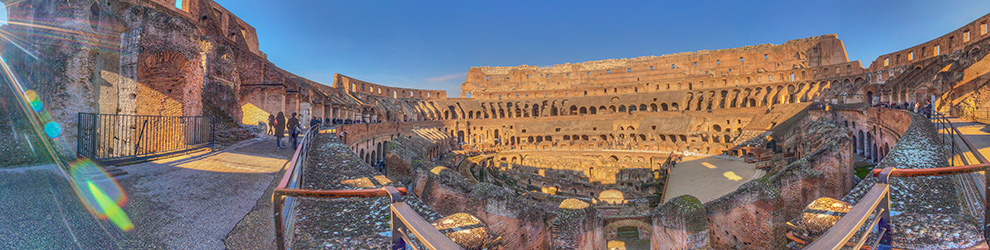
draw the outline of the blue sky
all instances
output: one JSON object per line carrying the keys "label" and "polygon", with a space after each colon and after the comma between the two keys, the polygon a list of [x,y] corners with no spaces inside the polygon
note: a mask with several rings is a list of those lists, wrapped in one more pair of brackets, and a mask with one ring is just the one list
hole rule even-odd
{"label": "blue sky", "polygon": [[356,1],[306,0],[262,1],[258,0],[215,0],[220,4],[257,29],[261,48],[276,65],[291,72],[329,85],[335,72],[376,83],[399,87],[447,90],[450,97],[459,96],[459,88],[470,66],[549,65],[592,60],[633,57],[710,49],[720,49],[767,43],[780,44],[788,40],[834,33],[845,43],[850,60],[860,60],[866,67],[879,55],[910,47],[945,34],[990,12],[990,0],[952,0],[930,1],[902,0],[863,1],[634,1]]}

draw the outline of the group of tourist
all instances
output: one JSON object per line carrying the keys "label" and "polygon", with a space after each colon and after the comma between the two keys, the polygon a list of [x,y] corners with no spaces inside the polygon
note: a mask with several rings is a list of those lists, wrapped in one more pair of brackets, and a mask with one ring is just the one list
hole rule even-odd
{"label": "group of tourist", "polygon": [[671,156],[670,162],[671,166],[669,167],[673,168],[676,167],[677,162],[682,160],[683,159],[683,155],[679,154],[675,154]]}
{"label": "group of tourist", "polygon": [[875,103],[871,106],[876,107],[907,110],[924,115],[928,118],[931,118],[932,110],[932,104],[930,100],[925,100],[925,105],[920,105],[922,104],[916,102],[912,104],[908,102],[901,103],[881,102]]}
{"label": "group of tourist", "polygon": [[[288,147],[281,144],[281,140],[285,137],[287,131],[292,141],[292,148],[295,148],[298,144],[298,137],[303,131],[296,113],[292,113],[289,119],[286,118],[283,112],[279,112],[274,115],[270,114],[268,118],[268,127],[266,135],[273,135],[276,139],[276,150],[280,150]],[[309,126],[313,127],[324,124],[328,122],[333,125],[342,124],[348,124],[381,123],[381,121],[372,121],[366,122],[361,120],[343,119],[332,119],[314,116],[310,121]],[[338,135],[342,141],[346,139],[346,132],[342,132]]]}
{"label": "group of tourist", "polygon": [[375,120],[369,121],[358,120],[346,119],[331,119],[331,124],[337,125],[338,124],[346,125],[347,124],[353,124],[374,123],[382,123],[381,119],[376,121]]}
{"label": "group of tourist", "polygon": [[283,112],[278,112],[277,115],[269,115],[268,119],[269,123],[269,126],[267,134],[276,136],[276,151],[287,147],[282,146],[281,139],[285,137],[286,129],[289,129],[289,133],[292,139],[293,149],[297,146],[298,135],[301,130],[300,124],[296,113],[292,113],[290,118],[287,121]]}

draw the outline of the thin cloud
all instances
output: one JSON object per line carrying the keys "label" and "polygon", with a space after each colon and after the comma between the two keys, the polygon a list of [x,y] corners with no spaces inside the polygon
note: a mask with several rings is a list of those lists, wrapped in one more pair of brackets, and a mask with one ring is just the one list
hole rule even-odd
{"label": "thin cloud", "polygon": [[450,74],[441,76],[426,78],[425,81],[428,82],[434,83],[439,82],[445,82],[456,79],[461,78],[466,78],[467,74],[468,73],[453,73],[455,74]]}

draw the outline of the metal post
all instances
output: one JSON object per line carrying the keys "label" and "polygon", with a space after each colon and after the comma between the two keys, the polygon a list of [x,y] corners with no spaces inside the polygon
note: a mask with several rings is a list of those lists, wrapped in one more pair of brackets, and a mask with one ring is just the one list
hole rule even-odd
{"label": "metal post", "polygon": [[[391,237],[391,250],[403,250],[406,248],[406,244],[402,238],[403,231],[404,225],[390,207],[390,215]],[[395,187],[387,186],[382,188],[384,189],[389,193],[390,203],[391,204],[402,201],[402,194]]]}
{"label": "metal post", "polygon": [[211,147],[215,145],[215,121],[215,117],[209,117],[210,127],[210,145]]}
{"label": "metal post", "polygon": [[[890,213],[891,208],[889,202],[890,194],[889,185],[888,190],[880,202],[881,203],[877,206],[882,209],[880,220],[878,224],[878,229],[884,233],[878,240],[878,249],[889,250],[892,246],[892,232]],[[889,176],[892,171],[896,169],[895,167],[886,167],[881,172],[878,180],[880,183],[887,184],[889,183]]]}
{"label": "metal post", "polygon": [[284,227],[282,217],[282,210],[284,198],[279,192],[275,192],[273,196],[274,212],[274,218],[276,239],[275,244],[276,244],[276,248],[280,250],[285,249],[284,234]]}

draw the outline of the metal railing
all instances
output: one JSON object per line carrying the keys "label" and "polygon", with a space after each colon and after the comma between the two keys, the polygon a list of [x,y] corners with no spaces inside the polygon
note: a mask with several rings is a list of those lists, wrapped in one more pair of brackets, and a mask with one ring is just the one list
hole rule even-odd
{"label": "metal railing", "polygon": [[[809,244],[805,249],[840,249],[851,245],[856,249],[892,249],[890,207],[889,201],[890,189],[888,182],[890,177],[945,176],[980,172],[990,169],[990,164],[986,159],[955,127],[952,123],[941,114],[934,114],[930,121],[941,131],[946,129],[949,140],[942,138],[943,147],[948,153],[948,158],[963,154],[955,142],[957,136],[980,163],[965,165],[957,165],[956,161],[952,160],[952,166],[947,167],[920,169],[897,169],[893,167],[887,167],[883,169],[873,169],[872,174],[878,177],[877,182],[855,206],[823,235]],[[990,224],[985,223],[990,217],[990,209],[984,209],[983,223],[984,227],[984,239],[990,239]],[[981,206],[985,208],[988,203],[987,197],[990,197],[990,178],[984,178],[984,194]],[[875,234],[875,241],[867,247],[863,247],[867,239],[871,238],[871,233]],[[854,240],[853,237],[863,230],[867,230]],[[965,160],[959,163],[968,164]],[[869,224],[864,224],[869,220]]]}
{"label": "metal railing", "polygon": [[77,141],[77,154],[102,163],[114,163],[130,161],[139,161],[161,156],[212,146],[215,141],[215,130],[216,126],[214,117],[198,116],[164,116],[79,113],[77,127],[78,134]]}
{"label": "metal railing", "polygon": [[402,201],[402,195],[407,194],[406,188],[389,186],[373,189],[345,190],[323,190],[301,189],[303,167],[311,139],[320,132],[321,126],[315,126],[306,131],[303,141],[298,146],[280,182],[273,192],[274,216],[277,249],[287,249],[287,237],[294,220],[294,209],[298,198],[323,198],[327,199],[365,197],[363,198],[389,196],[390,200],[391,226],[391,249],[396,250],[408,247],[415,249],[409,234],[415,235],[417,242],[429,249],[463,249],[435,228],[407,204]]}

